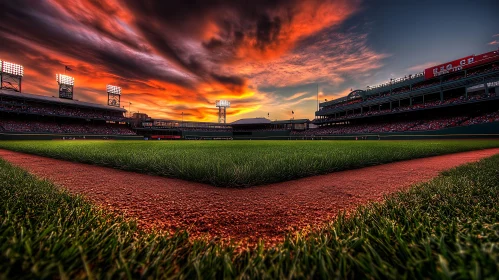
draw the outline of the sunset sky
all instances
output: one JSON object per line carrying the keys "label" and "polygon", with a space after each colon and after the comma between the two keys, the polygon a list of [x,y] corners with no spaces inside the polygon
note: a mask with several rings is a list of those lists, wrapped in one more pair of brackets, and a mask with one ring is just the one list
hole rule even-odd
{"label": "sunset sky", "polygon": [[216,121],[215,99],[227,99],[233,104],[228,113],[228,122],[247,117],[266,117],[269,112],[271,119],[289,119],[293,110],[296,118],[313,118],[316,105],[317,83],[321,100],[345,96],[352,89],[361,89],[395,78],[422,71],[427,67],[469,55],[481,53],[499,48],[499,1],[446,1],[274,0],[197,0],[170,1],[152,0],[0,0],[0,59],[24,65],[23,92],[52,96],[57,94],[56,73],[64,73],[64,64],[74,70],[68,74],[75,77],[75,99],[106,104],[105,85],[112,84],[123,87],[122,106],[132,102],[131,111],[141,111],[157,118],[180,119],[183,111],[185,120]]}

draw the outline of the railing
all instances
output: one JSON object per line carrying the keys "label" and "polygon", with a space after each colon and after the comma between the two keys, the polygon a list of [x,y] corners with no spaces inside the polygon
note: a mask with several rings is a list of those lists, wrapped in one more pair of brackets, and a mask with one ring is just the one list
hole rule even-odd
{"label": "railing", "polygon": [[312,123],[317,124],[324,124],[334,122],[339,122],[357,119],[369,118],[378,116],[393,115],[403,113],[420,111],[433,109],[438,108],[442,108],[462,105],[483,102],[493,100],[498,100],[499,96],[496,95],[495,97],[488,98],[476,100],[471,100],[457,103],[453,103],[433,106],[429,107],[415,109],[403,110],[398,111],[388,110],[383,113],[367,115],[360,115],[352,117],[345,116],[344,118],[326,119],[317,119]]}
{"label": "railing", "polygon": [[464,78],[460,80],[450,81],[435,85],[401,93],[378,98],[348,105],[329,109],[323,109],[316,112],[316,116],[324,116],[332,114],[362,108],[360,107],[365,107],[377,105],[392,101],[396,101],[412,97],[417,97],[428,94],[439,92],[444,90],[448,90],[458,88],[465,86],[470,86],[482,83],[491,82],[485,79],[494,79],[499,78],[499,70],[496,71],[470,77]]}

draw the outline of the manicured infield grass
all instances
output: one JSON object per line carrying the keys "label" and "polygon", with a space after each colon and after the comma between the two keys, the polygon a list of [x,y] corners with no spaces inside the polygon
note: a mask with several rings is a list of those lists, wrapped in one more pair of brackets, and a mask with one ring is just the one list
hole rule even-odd
{"label": "manicured infield grass", "polygon": [[155,141],[1,141],[0,148],[13,150],[73,161],[112,167],[132,171],[200,182],[222,187],[243,187],[285,181],[309,176],[403,160],[486,148],[499,147],[499,140],[415,141],[287,141],[282,141]]}
{"label": "manicured infield grass", "polygon": [[307,235],[297,233],[286,237],[284,242],[273,247],[238,248],[233,244],[222,244],[216,241],[191,240],[187,232],[180,232],[174,235],[141,232],[135,223],[106,213],[81,198],[59,190],[50,183],[36,179],[27,173],[0,160],[0,279],[33,279],[54,278],[67,279],[90,278],[172,278],[176,279],[215,278],[261,279],[294,278],[350,279],[354,278],[383,279],[423,278],[444,279],[493,279],[499,275],[499,155],[479,162],[460,167],[444,173],[433,181],[390,196],[382,203],[373,203],[359,209],[347,218],[342,216],[322,229],[311,232]]}

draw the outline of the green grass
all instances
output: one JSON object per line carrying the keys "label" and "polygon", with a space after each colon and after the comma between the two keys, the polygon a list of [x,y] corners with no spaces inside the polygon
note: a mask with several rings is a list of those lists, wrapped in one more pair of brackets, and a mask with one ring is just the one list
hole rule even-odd
{"label": "green grass", "polygon": [[290,180],[298,178],[396,161],[499,146],[499,140],[446,140],[444,141],[192,141],[164,142],[156,141],[5,141],[0,141],[0,148],[8,149],[62,159],[111,167],[127,170],[206,183],[222,187],[244,187]]}
{"label": "green grass", "polygon": [[8,279],[149,278],[171,278],[180,279],[203,278],[273,279],[278,278],[294,278],[351,279],[355,278],[386,279],[421,278],[446,279],[492,279],[499,276],[499,156],[451,170],[431,182],[391,196],[383,203],[370,204],[353,213],[348,219],[343,216],[321,229],[306,235],[298,234],[288,236],[282,244],[270,248],[260,247],[239,251],[231,245],[223,245],[215,241],[190,240],[186,231],[171,235],[141,232],[132,221],[109,215],[96,208],[82,198],[70,195],[57,189],[51,183],[34,178],[25,172],[0,160],[0,279]]}

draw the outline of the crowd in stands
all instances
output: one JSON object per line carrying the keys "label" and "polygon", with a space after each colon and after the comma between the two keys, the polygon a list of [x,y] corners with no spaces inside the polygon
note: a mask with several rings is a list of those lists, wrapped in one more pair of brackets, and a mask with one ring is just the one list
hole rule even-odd
{"label": "crowd in stands", "polygon": [[31,133],[45,133],[68,134],[82,134],[105,135],[135,135],[135,132],[126,126],[105,124],[60,124],[53,122],[26,121],[16,120],[0,120],[0,130],[6,132]]}
{"label": "crowd in stands", "polygon": [[407,129],[406,131],[419,131],[438,130],[449,127],[459,126],[461,123],[468,119],[469,119],[469,117],[463,116],[458,116],[456,117],[444,117],[435,119],[428,121],[421,121],[417,124]]}
{"label": "crowd in stands", "polygon": [[294,135],[303,135],[307,136],[328,135],[355,134],[370,133],[404,132],[407,131],[416,131],[439,130],[445,128],[459,126],[465,126],[475,124],[494,122],[499,121],[499,111],[472,117],[470,116],[455,116],[443,117],[427,120],[400,121],[360,124],[346,124],[342,125],[326,126],[315,129],[311,129],[304,131],[295,131],[291,133]]}
{"label": "crowd in stands", "polygon": [[123,113],[110,111],[100,110],[87,109],[78,107],[64,107],[55,105],[34,103],[22,103],[14,101],[2,101],[0,104],[0,110],[12,112],[22,113],[26,113],[42,115],[49,116],[60,116],[81,118],[92,119],[98,119],[120,121],[124,121],[127,119],[123,117]]}
{"label": "crowd in stands", "polygon": [[377,110],[373,110],[361,113],[352,114],[334,117],[334,116],[324,119],[318,119],[316,120],[318,123],[331,121],[335,120],[350,119],[354,118],[372,116],[391,113],[400,112],[423,109],[441,106],[453,104],[457,104],[469,102],[490,98],[495,98],[497,94],[493,93],[480,93],[476,94],[470,94],[467,98],[464,96],[455,97],[447,99],[443,101],[437,100],[423,103],[415,104],[411,106],[404,106],[398,107],[391,109]]}
{"label": "crowd in stands", "polygon": [[494,113],[490,113],[470,118],[463,122],[461,125],[471,125],[484,123],[495,122],[499,122],[499,112],[492,112]]}
{"label": "crowd in stands", "polygon": [[[397,88],[394,90],[385,92],[375,95],[368,96],[366,100],[371,100],[389,96],[391,96],[423,88],[426,88],[437,85],[441,82],[439,81],[435,81],[430,83],[425,82],[418,84],[412,86],[412,88],[407,86],[405,87]],[[474,70],[469,72],[465,76],[464,74],[455,76],[446,77],[443,81],[444,82],[454,81],[469,77],[470,77],[485,73],[499,70],[499,65],[493,64],[491,67]],[[327,106],[320,109],[324,110],[336,108],[349,105],[363,101],[362,99],[358,99],[353,102],[349,101]]]}

